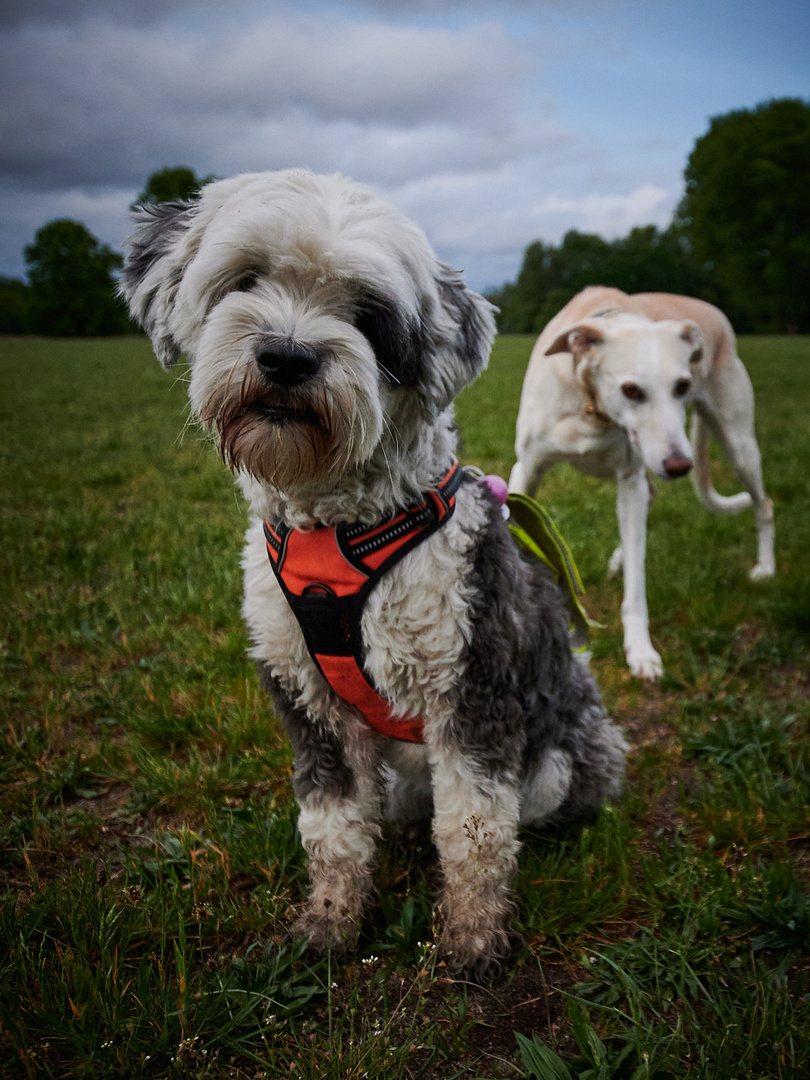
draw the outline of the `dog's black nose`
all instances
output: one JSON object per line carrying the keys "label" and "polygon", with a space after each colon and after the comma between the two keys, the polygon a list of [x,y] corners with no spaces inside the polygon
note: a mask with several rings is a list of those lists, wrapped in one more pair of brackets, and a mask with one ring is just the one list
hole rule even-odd
{"label": "dog's black nose", "polygon": [[688,474],[693,466],[692,460],[681,453],[677,451],[673,451],[663,462],[664,470],[670,478],[676,478],[684,476]]}
{"label": "dog's black nose", "polygon": [[321,359],[315,351],[303,345],[290,341],[274,341],[261,344],[256,353],[256,362],[263,376],[270,382],[285,387],[296,387],[302,385],[315,376],[321,365]]}

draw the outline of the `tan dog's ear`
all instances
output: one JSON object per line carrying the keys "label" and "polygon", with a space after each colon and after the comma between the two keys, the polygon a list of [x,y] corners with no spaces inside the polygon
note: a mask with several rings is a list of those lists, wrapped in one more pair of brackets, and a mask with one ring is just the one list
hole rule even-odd
{"label": "tan dog's ear", "polygon": [[601,330],[591,324],[582,323],[567,329],[559,335],[552,345],[545,350],[545,355],[550,355],[565,352],[571,353],[574,357],[575,361],[590,349],[604,340],[604,336]]}
{"label": "tan dog's ear", "polygon": [[689,359],[689,364],[694,364],[700,361],[703,357],[704,339],[702,332],[698,324],[692,320],[688,320],[683,323],[680,335],[681,339],[691,346],[693,350]]}

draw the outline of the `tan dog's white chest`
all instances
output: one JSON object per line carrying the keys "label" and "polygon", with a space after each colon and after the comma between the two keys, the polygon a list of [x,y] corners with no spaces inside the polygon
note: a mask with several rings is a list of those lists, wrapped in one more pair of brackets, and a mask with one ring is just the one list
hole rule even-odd
{"label": "tan dog's white chest", "polygon": [[617,426],[600,420],[581,411],[577,414],[562,417],[553,427],[549,435],[549,463],[568,461],[575,464],[578,470],[588,475],[606,477],[627,466],[634,459],[633,450],[625,432]]}

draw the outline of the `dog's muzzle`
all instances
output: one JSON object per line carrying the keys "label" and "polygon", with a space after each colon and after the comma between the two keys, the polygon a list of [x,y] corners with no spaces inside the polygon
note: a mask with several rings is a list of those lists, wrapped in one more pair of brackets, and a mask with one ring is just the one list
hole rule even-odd
{"label": "dog's muzzle", "polygon": [[255,359],[263,378],[270,383],[286,388],[293,388],[301,386],[310,381],[319,372],[323,360],[313,348],[290,340],[272,340],[263,342],[258,348]]}

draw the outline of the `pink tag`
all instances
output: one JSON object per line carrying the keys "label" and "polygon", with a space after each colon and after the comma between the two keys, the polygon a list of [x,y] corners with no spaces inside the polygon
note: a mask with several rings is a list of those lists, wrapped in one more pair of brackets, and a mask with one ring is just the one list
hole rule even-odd
{"label": "pink tag", "polygon": [[508,492],[508,484],[499,476],[491,474],[483,477],[484,482],[496,498],[502,505],[506,503]]}

